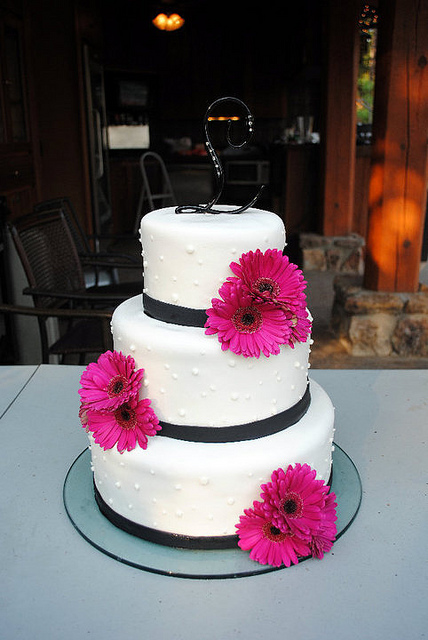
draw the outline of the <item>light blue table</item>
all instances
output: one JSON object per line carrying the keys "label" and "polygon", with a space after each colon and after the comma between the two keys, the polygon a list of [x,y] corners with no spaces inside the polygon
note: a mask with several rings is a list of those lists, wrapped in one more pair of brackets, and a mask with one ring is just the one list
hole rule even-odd
{"label": "light blue table", "polygon": [[144,572],[113,560],[88,544],[71,525],[62,502],[63,481],[71,464],[88,442],[78,419],[78,388],[82,367],[44,366],[36,367],[0,367],[0,391],[2,455],[0,470],[0,635],[3,640],[108,639],[214,640],[276,638],[299,640],[384,640],[415,640],[428,634],[427,498],[428,370],[373,371],[313,370],[310,375],[327,390],[336,408],[336,441],[356,463],[363,485],[363,500],[357,519],[322,561],[310,560],[288,569],[246,578],[207,581],[168,577]]}

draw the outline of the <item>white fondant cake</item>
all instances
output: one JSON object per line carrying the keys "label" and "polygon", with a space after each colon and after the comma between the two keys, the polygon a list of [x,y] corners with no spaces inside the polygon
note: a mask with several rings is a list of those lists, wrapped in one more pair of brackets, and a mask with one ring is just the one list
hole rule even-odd
{"label": "white fondant cake", "polygon": [[[273,470],[296,463],[309,464],[317,473],[317,477],[327,482],[331,471],[334,413],[330,399],[321,387],[308,379],[310,339],[280,346],[278,354],[245,357],[221,346],[216,335],[208,335],[202,326],[192,326],[154,317],[151,304],[166,303],[166,311],[207,310],[219,295],[219,288],[232,274],[229,265],[246,252],[285,248],[285,231],[281,219],[272,213],[251,208],[240,215],[228,214],[226,206],[223,213],[177,213],[173,207],[154,211],[142,217],[141,229],[144,267],[144,295],[127,300],[115,310],[112,321],[114,349],[134,358],[137,368],[145,370],[140,397],[148,398],[163,428],[142,450],[138,445],[131,451],[119,452],[116,447],[105,450],[90,436],[95,485],[98,495],[109,511],[152,531],[194,538],[226,537],[235,535],[240,515],[259,498],[261,483],[268,481]],[[259,426],[274,419],[281,424],[272,431],[263,431]],[[297,416],[288,427],[289,413],[297,410]],[[217,435],[236,430],[233,437]]]}

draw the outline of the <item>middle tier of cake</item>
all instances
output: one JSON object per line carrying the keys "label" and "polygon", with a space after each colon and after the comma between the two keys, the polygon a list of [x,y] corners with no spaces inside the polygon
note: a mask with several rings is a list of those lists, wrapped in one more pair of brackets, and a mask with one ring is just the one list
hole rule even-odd
{"label": "middle tier of cake", "polygon": [[203,328],[183,326],[161,322],[146,315],[143,307],[142,296],[137,296],[122,303],[113,313],[112,326],[115,349],[135,358],[136,367],[145,369],[142,396],[151,399],[153,409],[160,420],[169,424],[217,428],[246,424],[267,419],[299,406],[307,394],[307,379],[310,338],[305,342],[296,343],[294,347],[283,345],[279,354],[270,357],[248,358],[237,356],[232,351],[222,351],[216,336],[207,336]]}

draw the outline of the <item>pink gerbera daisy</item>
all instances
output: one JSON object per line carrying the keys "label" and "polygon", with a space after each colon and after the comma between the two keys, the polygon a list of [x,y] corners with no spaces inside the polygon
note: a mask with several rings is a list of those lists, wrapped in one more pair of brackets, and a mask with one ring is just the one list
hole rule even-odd
{"label": "pink gerbera daisy", "polygon": [[290,335],[289,327],[284,321],[284,315],[282,311],[266,302],[255,301],[248,291],[238,282],[228,282],[223,284],[219,291],[222,300],[217,298],[212,300],[212,308],[207,310],[208,319],[205,324],[206,329],[205,333],[209,335],[217,334],[223,350],[229,349],[238,355],[242,354],[246,357],[259,357],[261,352],[266,356],[279,353],[279,345],[286,343]]}
{"label": "pink gerbera daisy", "polygon": [[321,518],[320,525],[316,532],[313,535],[310,544],[311,554],[315,557],[322,559],[325,553],[327,553],[331,548],[336,538],[337,529],[335,522],[337,520],[336,509],[337,505],[336,500],[336,496],[332,491],[326,495],[325,505],[321,513]]}
{"label": "pink gerbera daisy", "polygon": [[82,375],[80,380],[81,386],[79,392],[82,403],[94,410],[107,411],[114,410],[127,402],[138,394],[144,373],[143,369],[135,370],[135,362],[132,356],[125,356],[120,352],[107,351],[100,356],[96,363],[90,363]]}
{"label": "pink gerbera daisy", "polygon": [[142,449],[147,449],[148,436],[153,436],[161,429],[158,418],[151,407],[149,399],[138,400],[133,398],[111,412],[103,412],[91,409],[86,409],[83,424],[93,435],[95,442],[101,446],[104,450],[113,448],[116,444],[119,452],[134,450],[137,443]]}
{"label": "pink gerbera daisy", "polygon": [[261,496],[264,501],[263,506],[268,518],[270,518],[275,526],[282,531],[291,530],[297,534],[310,537],[319,528],[322,517],[321,513],[325,503],[325,498],[328,488],[322,480],[316,480],[316,471],[306,464],[296,464],[295,466],[289,465],[286,472],[280,468],[272,473],[271,481],[261,486],[262,491]]}
{"label": "pink gerbera daisy", "polygon": [[287,304],[304,306],[306,302],[305,288],[307,283],[304,279],[302,271],[277,249],[269,249],[263,253],[258,248],[255,252],[251,251],[242,255],[238,263],[232,262],[230,267],[234,274],[245,283],[253,295],[275,302],[279,302]]}
{"label": "pink gerbera daisy", "polygon": [[308,542],[291,531],[281,531],[276,527],[259,502],[254,502],[253,508],[244,510],[244,515],[240,515],[240,520],[236,527],[239,537],[238,546],[244,550],[250,550],[250,558],[262,564],[268,564],[275,567],[279,567],[283,564],[288,567],[292,564],[297,564],[300,557],[310,555],[310,550]]}
{"label": "pink gerbera daisy", "polygon": [[258,249],[242,255],[238,263],[232,262],[230,267],[236,277],[228,278],[232,281],[242,281],[255,299],[267,301],[279,306],[283,309],[291,330],[290,337],[291,347],[295,341],[305,341],[309,333],[311,326],[306,307],[306,296],[305,292],[306,284],[302,271],[277,249],[268,249],[264,254]]}

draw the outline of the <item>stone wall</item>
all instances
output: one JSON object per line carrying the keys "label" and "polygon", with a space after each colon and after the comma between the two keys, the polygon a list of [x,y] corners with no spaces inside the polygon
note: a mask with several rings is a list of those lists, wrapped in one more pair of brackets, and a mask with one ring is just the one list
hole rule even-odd
{"label": "stone wall", "polygon": [[416,293],[390,293],[365,290],[362,286],[362,277],[338,276],[334,283],[334,300],[332,312],[332,328],[349,353],[358,356],[386,356],[395,355],[428,357],[428,286],[422,283]]}
{"label": "stone wall", "polygon": [[333,271],[338,273],[355,274],[362,274],[364,270],[364,250],[365,242],[363,238],[357,234],[353,234],[342,236],[329,237],[311,233],[301,233],[299,242],[302,258],[303,271],[313,270],[326,271]]}

